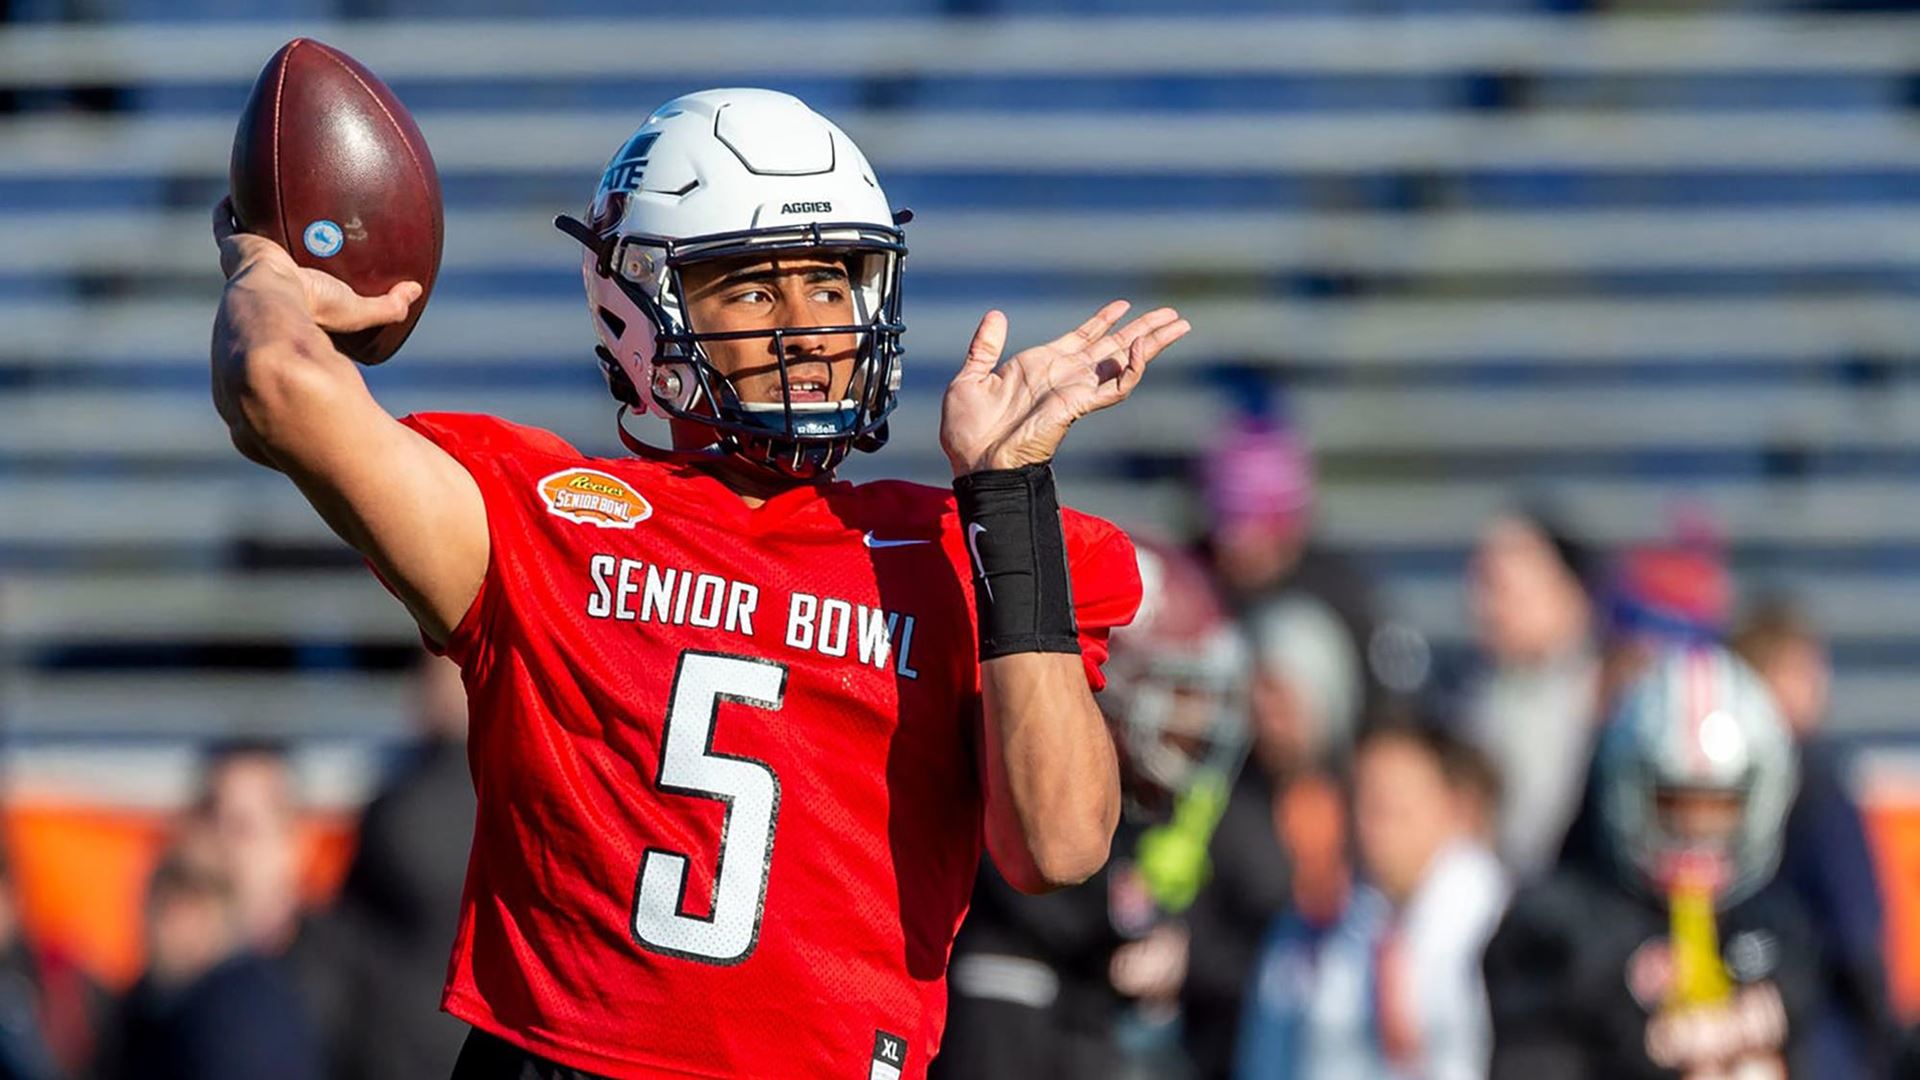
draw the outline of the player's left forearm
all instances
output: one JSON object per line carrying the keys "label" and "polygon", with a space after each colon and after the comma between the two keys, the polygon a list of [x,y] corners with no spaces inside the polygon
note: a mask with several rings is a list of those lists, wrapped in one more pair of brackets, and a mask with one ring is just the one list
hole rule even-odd
{"label": "player's left forearm", "polygon": [[1077,653],[1027,651],[987,660],[981,664],[984,716],[984,755],[987,844],[996,865],[1011,884],[1027,893],[1042,892],[1081,883],[1105,864],[1120,808],[1117,760],[1109,731],[1088,689],[1081,659]]}

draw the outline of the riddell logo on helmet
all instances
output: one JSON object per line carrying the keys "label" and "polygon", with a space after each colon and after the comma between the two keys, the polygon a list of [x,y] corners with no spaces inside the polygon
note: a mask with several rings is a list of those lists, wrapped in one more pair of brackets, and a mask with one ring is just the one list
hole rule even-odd
{"label": "riddell logo on helmet", "polygon": [[651,504],[620,478],[596,470],[576,468],[549,475],[538,482],[537,488],[548,512],[563,519],[604,528],[630,529],[651,516]]}
{"label": "riddell logo on helmet", "polygon": [[783,202],[780,213],[785,214],[826,214],[832,212],[832,203],[827,201]]}

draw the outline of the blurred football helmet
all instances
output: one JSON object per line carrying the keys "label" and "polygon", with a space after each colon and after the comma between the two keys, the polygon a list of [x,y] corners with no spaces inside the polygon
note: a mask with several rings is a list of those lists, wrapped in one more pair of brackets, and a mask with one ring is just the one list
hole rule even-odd
{"label": "blurred football helmet", "polygon": [[[1751,895],[1773,877],[1781,855],[1784,821],[1798,784],[1797,754],[1789,733],[1760,678],[1732,654],[1716,646],[1698,645],[1666,651],[1624,694],[1600,740],[1597,763],[1602,822],[1614,856],[1632,885],[1659,896],[1670,892],[1680,874],[1706,873],[1719,906],[1725,907]],[[1677,812],[1680,799],[1723,798],[1729,806],[1724,828],[1701,830]]]}
{"label": "blurred football helmet", "polygon": [[1097,699],[1120,739],[1130,809],[1137,815],[1160,815],[1204,775],[1229,784],[1246,756],[1250,737],[1246,720],[1251,651],[1222,604],[1206,571],[1192,558],[1169,544],[1134,538],[1143,592],[1141,605],[1132,623],[1111,633],[1106,687]]}
{"label": "blurred football helmet", "polygon": [[[884,444],[901,377],[900,281],[906,248],[900,227],[911,215],[892,212],[863,154],[839,128],[790,95],[757,89],[718,89],[678,97],[656,109],[612,157],[583,221],[562,214],[555,224],[586,246],[582,273],[604,373],[623,411],[645,412],[650,402],[667,416],[709,427],[719,447],[786,474],[805,478],[830,470],[853,449],[873,450]],[[847,325],[704,333],[688,318],[681,273],[697,262],[799,251],[844,259],[852,289],[855,323]],[[799,333],[857,335],[857,355],[850,387],[841,401],[793,402],[784,337]],[[768,337],[784,388],[781,402],[742,402],[730,381],[707,360],[706,342]]]}

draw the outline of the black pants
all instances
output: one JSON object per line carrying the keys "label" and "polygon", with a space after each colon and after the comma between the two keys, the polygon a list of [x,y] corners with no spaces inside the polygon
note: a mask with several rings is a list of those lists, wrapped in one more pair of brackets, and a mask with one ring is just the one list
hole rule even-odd
{"label": "black pants", "polygon": [[597,1075],[573,1069],[534,1055],[488,1033],[475,1028],[468,1037],[457,1060],[450,1080],[605,1080]]}

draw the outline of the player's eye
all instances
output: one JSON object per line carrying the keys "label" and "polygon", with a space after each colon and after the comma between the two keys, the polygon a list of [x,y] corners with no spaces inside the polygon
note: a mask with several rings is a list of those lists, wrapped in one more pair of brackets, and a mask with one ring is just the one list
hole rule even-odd
{"label": "player's eye", "polygon": [[845,299],[845,291],[839,287],[829,286],[822,286],[815,289],[812,295],[812,300],[817,303],[826,304],[837,304]]}
{"label": "player's eye", "polygon": [[772,292],[763,286],[756,286],[739,291],[732,299],[737,303],[769,303],[772,299]]}

